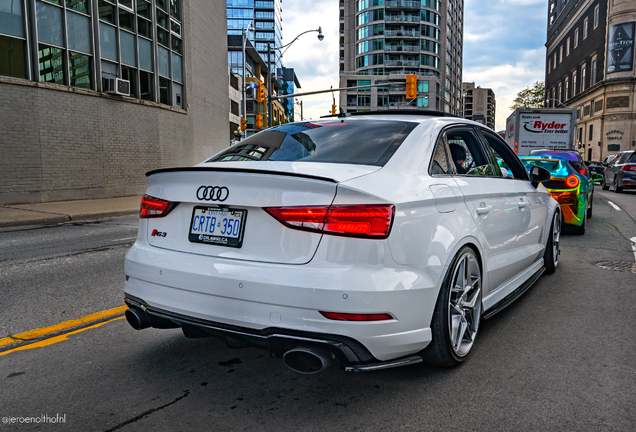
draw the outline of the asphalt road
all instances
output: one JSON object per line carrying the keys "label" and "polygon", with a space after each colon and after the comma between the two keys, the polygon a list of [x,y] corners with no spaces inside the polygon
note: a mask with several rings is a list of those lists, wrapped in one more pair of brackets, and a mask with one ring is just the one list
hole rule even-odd
{"label": "asphalt road", "polygon": [[[509,308],[483,323],[471,358],[461,367],[449,370],[420,365],[363,374],[348,374],[334,367],[312,377],[294,373],[265,352],[254,349],[231,350],[215,339],[186,340],[178,330],[133,330],[122,319],[71,335],[52,345],[0,355],[0,421],[7,416],[66,415],[64,425],[7,425],[6,430],[141,431],[209,430],[214,431],[331,431],[393,431],[397,430],[518,431],[556,430],[575,431],[630,431],[636,429],[636,274],[628,271],[635,258],[630,238],[636,237],[636,192],[617,194],[596,188],[593,217],[584,236],[563,236],[559,268],[554,275],[545,276]],[[122,259],[136,228],[135,218],[120,218],[98,224],[84,224],[24,232],[0,233],[0,308],[4,337],[9,329],[25,330],[121,305],[123,272]]]}

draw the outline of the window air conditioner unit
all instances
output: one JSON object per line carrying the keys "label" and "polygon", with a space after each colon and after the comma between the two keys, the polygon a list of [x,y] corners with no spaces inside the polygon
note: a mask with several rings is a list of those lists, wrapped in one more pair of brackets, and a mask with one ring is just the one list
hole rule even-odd
{"label": "window air conditioner unit", "polygon": [[130,95],[130,82],[119,78],[103,78],[103,92],[110,94],[114,94],[128,96]]}

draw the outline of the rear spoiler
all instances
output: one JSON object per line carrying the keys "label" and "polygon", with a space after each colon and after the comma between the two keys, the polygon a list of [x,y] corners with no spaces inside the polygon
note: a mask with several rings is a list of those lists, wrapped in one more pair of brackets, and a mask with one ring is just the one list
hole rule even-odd
{"label": "rear spoiler", "polygon": [[173,172],[204,172],[208,171],[213,172],[236,172],[240,173],[263,174],[306,178],[335,183],[339,183],[335,179],[324,177],[304,174],[287,172],[252,169],[228,168],[193,166],[195,167],[183,167],[165,168],[148,171],[145,175],[148,177],[155,174]]}

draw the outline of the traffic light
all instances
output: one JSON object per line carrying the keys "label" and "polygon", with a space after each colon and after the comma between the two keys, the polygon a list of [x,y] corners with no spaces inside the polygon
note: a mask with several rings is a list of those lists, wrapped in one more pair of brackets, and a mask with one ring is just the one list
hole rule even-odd
{"label": "traffic light", "polygon": [[241,119],[241,131],[244,131],[247,127],[247,119]]}
{"label": "traffic light", "polygon": [[413,75],[406,75],[406,99],[415,99],[417,96],[417,75],[411,74]]}
{"label": "traffic light", "polygon": [[258,114],[256,115],[255,116],[255,128],[260,129],[263,127],[263,115],[259,114]]}
{"label": "traffic light", "polygon": [[257,90],[256,99],[258,103],[262,103],[265,99],[265,91],[264,87],[263,82],[259,81],[257,85]]}
{"label": "traffic light", "polygon": [[336,104],[332,104],[331,113],[332,115],[336,115],[336,106],[337,108]]}

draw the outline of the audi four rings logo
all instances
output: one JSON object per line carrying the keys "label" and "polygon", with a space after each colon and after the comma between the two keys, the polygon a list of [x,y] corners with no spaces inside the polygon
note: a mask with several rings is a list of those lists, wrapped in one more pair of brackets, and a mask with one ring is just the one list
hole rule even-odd
{"label": "audi four rings logo", "polygon": [[197,191],[196,195],[199,200],[214,201],[225,201],[229,195],[229,191],[227,187],[211,186],[201,186]]}

